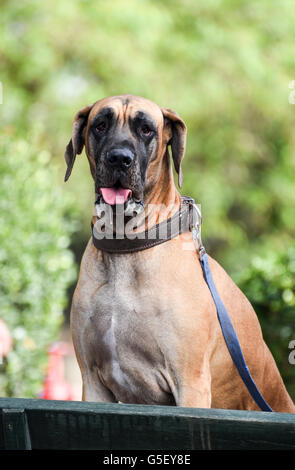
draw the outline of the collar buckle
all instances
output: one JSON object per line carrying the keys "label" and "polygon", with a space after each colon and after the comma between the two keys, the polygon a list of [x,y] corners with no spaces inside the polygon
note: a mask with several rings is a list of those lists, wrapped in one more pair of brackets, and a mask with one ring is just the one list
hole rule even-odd
{"label": "collar buckle", "polygon": [[197,249],[201,257],[206,253],[205,247],[204,246],[202,242],[201,233],[202,219],[201,208],[199,204],[192,203],[191,205],[192,209],[192,222],[191,229],[192,235],[196,245],[197,245]]}

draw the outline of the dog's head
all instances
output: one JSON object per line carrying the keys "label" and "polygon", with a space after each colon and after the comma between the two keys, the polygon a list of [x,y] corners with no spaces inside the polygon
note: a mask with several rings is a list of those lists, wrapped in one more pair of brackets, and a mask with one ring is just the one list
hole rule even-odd
{"label": "dog's head", "polygon": [[72,137],[66,149],[65,156],[67,166],[65,181],[67,181],[72,171],[76,156],[82,152],[84,145],[89,162],[91,172],[95,182],[95,190],[97,194],[101,194],[106,203],[113,205],[117,203],[124,203],[131,198],[135,201],[144,201],[144,197],[150,164],[154,169],[168,153],[168,146],[170,146],[175,169],[178,174],[180,188],[182,184],[181,162],[185,152],[186,134],[186,128],[185,124],[174,111],[160,107],[149,100],[131,95],[122,95],[103,99],[78,111],[73,120]]}

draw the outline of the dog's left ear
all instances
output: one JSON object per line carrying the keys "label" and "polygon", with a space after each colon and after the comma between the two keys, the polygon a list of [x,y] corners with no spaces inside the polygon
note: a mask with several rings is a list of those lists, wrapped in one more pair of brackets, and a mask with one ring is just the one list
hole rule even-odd
{"label": "dog's left ear", "polygon": [[167,145],[171,145],[171,151],[175,169],[178,175],[178,184],[181,189],[183,181],[183,176],[181,167],[181,163],[185,153],[187,128],[184,122],[173,110],[162,108],[162,112],[164,117],[164,128],[170,125],[171,131],[171,137]]}
{"label": "dog's left ear", "polygon": [[71,174],[75,161],[77,154],[81,154],[85,143],[85,131],[89,114],[91,109],[92,109],[93,105],[88,105],[77,112],[74,118],[72,129],[72,137],[68,144],[64,155],[67,166],[67,168],[65,176],[64,181],[67,181]]}

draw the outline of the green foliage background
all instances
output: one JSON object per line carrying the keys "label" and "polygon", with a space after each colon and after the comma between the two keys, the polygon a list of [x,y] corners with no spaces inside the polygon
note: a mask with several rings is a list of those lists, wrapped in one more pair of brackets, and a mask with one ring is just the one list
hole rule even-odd
{"label": "green foliage background", "polygon": [[[184,163],[184,181],[183,194],[191,195],[202,205],[204,238],[208,251],[226,268],[253,302],[262,324],[266,339],[275,356],[291,394],[295,399],[295,367],[288,363],[288,343],[295,338],[294,298],[295,170],[294,114],[292,81],[295,77],[295,10],[291,0],[197,0],[153,0],[72,1],[1,0],[0,78],[3,85],[2,125],[13,134],[29,142],[31,129],[38,135],[38,146],[52,154],[52,162],[59,167],[59,187],[63,186],[63,153],[70,136],[73,115],[78,109],[107,95],[130,93],[148,97],[163,106],[175,109],[188,125],[187,152]],[[93,188],[85,156],[80,156],[67,187],[61,190],[73,195],[81,226],[72,241],[78,259],[89,235],[89,224],[93,201]]]}
{"label": "green foliage background", "polygon": [[0,367],[0,395],[27,397],[33,397],[40,394],[47,364],[47,351],[52,342],[58,338],[59,330],[63,322],[63,312],[67,299],[66,295],[68,286],[74,280],[76,273],[74,266],[73,253],[69,250],[70,236],[74,228],[73,218],[65,215],[73,208],[69,195],[65,198],[57,184],[57,175],[50,161],[51,156],[47,150],[40,150],[35,136],[31,134],[30,142],[12,135],[3,133],[0,138],[0,172],[1,176],[0,195],[0,316],[7,324],[13,338],[13,348]]}

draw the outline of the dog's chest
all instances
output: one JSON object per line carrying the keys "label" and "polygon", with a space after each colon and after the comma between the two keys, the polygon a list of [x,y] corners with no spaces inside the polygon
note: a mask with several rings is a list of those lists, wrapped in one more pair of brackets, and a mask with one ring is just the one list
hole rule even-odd
{"label": "dog's chest", "polygon": [[94,302],[95,306],[95,319],[96,339],[100,353],[98,361],[100,373],[104,382],[112,391],[118,400],[124,402],[139,402],[171,404],[172,399],[168,385],[170,373],[168,365],[170,361],[165,346],[167,334],[173,336],[173,324],[168,325],[166,321],[169,308],[169,301],[160,295],[155,295],[154,282],[153,278],[144,279],[138,269],[130,270],[130,266],[125,270],[121,263],[120,266],[108,266],[109,270],[103,273],[105,278],[100,280],[101,287],[95,294]]}

